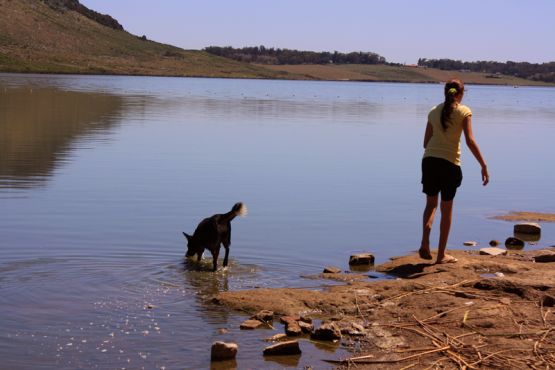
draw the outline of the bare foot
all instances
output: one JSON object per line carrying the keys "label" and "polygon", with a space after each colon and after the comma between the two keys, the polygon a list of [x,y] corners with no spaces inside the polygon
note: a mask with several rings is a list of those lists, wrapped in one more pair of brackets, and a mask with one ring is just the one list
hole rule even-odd
{"label": "bare foot", "polygon": [[429,248],[421,247],[420,248],[418,252],[421,259],[431,260],[433,258],[430,252]]}
{"label": "bare foot", "polygon": [[436,261],[436,264],[443,264],[454,263],[458,262],[458,259],[450,255],[446,255],[441,259]]}

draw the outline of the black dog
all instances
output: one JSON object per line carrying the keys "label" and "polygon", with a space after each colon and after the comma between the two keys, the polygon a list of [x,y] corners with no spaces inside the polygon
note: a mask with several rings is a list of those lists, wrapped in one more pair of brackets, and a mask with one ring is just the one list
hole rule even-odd
{"label": "black dog", "polygon": [[182,232],[188,241],[186,257],[191,257],[197,254],[197,261],[201,260],[204,250],[208,249],[211,253],[213,257],[213,271],[217,270],[217,261],[219,254],[221,243],[226,248],[225,257],[223,263],[223,267],[227,266],[228,262],[229,249],[231,241],[231,221],[237,216],[245,216],[247,212],[245,204],[239,202],[234,205],[229,213],[221,214],[216,214],[201,221],[194,232],[192,236]]}

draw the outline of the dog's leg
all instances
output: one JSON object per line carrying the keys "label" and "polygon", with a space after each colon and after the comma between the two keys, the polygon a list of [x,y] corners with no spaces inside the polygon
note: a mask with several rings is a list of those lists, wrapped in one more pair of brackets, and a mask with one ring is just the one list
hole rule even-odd
{"label": "dog's leg", "polygon": [[215,247],[216,248],[211,249],[213,258],[213,271],[215,272],[217,269],[217,262],[219,254],[219,246]]}
{"label": "dog's leg", "polygon": [[231,242],[227,241],[223,243],[225,250],[225,255],[223,263],[224,268],[225,267],[228,265],[228,261],[229,251],[230,243]]}

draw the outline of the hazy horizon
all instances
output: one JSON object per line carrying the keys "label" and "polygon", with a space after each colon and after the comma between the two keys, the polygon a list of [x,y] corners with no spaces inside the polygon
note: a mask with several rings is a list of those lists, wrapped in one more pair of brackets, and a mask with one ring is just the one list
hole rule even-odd
{"label": "hazy horizon", "polygon": [[411,64],[422,58],[434,59],[443,58],[468,61],[484,60],[541,63],[555,61],[555,48],[547,47],[555,33],[555,24],[551,18],[555,11],[555,1],[539,0],[530,3],[514,0],[470,0],[464,3],[438,3],[431,0],[424,0],[417,3],[408,0],[367,2],[360,0],[343,3],[331,0],[295,2],[291,0],[261,4],[252,0],[242,0],[237,2],[209,1],[201,2],[168,0],[154,4],[145,0],[80,0],[88,8],[113,16],[131,33],[159,42],[171,44],[186,49],[200,49],[210,46],[227,46],[238,47],[263,45],[267,47],[317,51],[336,51],[340,52],[363,51],[375,52],[391,62]]}

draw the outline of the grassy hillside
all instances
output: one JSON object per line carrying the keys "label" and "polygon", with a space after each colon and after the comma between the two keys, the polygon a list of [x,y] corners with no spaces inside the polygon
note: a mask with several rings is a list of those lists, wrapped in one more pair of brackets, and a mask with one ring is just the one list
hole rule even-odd
{"label": "grassy hillside", "polygon": [[57,10],[38,0],[0,0],[0,71],[7,72],[69,73],[104,74],[227,77],[260,78],[282,78],[288,76],[288,72],[272,70],[211,55],[201,51],[188,51],[171,46],[142,39],[127,32],[102,25],[77,12],[66,9]]}
{"label": "grassy hillside", "polygon": [[465,83],[478,84],[488,84],[534,86],[553,86],[553,84],[528,80],[511,76],[500,75],[495,78],[489,78],[487,73],[448,71],[430,68],[421,68],[405,66],[375,65],[343,64],[339,65],[264,65],[263,67],[279,72],[285,72],[296,75],[301,75],[304,79],[331,80],[370,81],[401,82],[432,83],[444,82],[452,78],[461,78]]}

